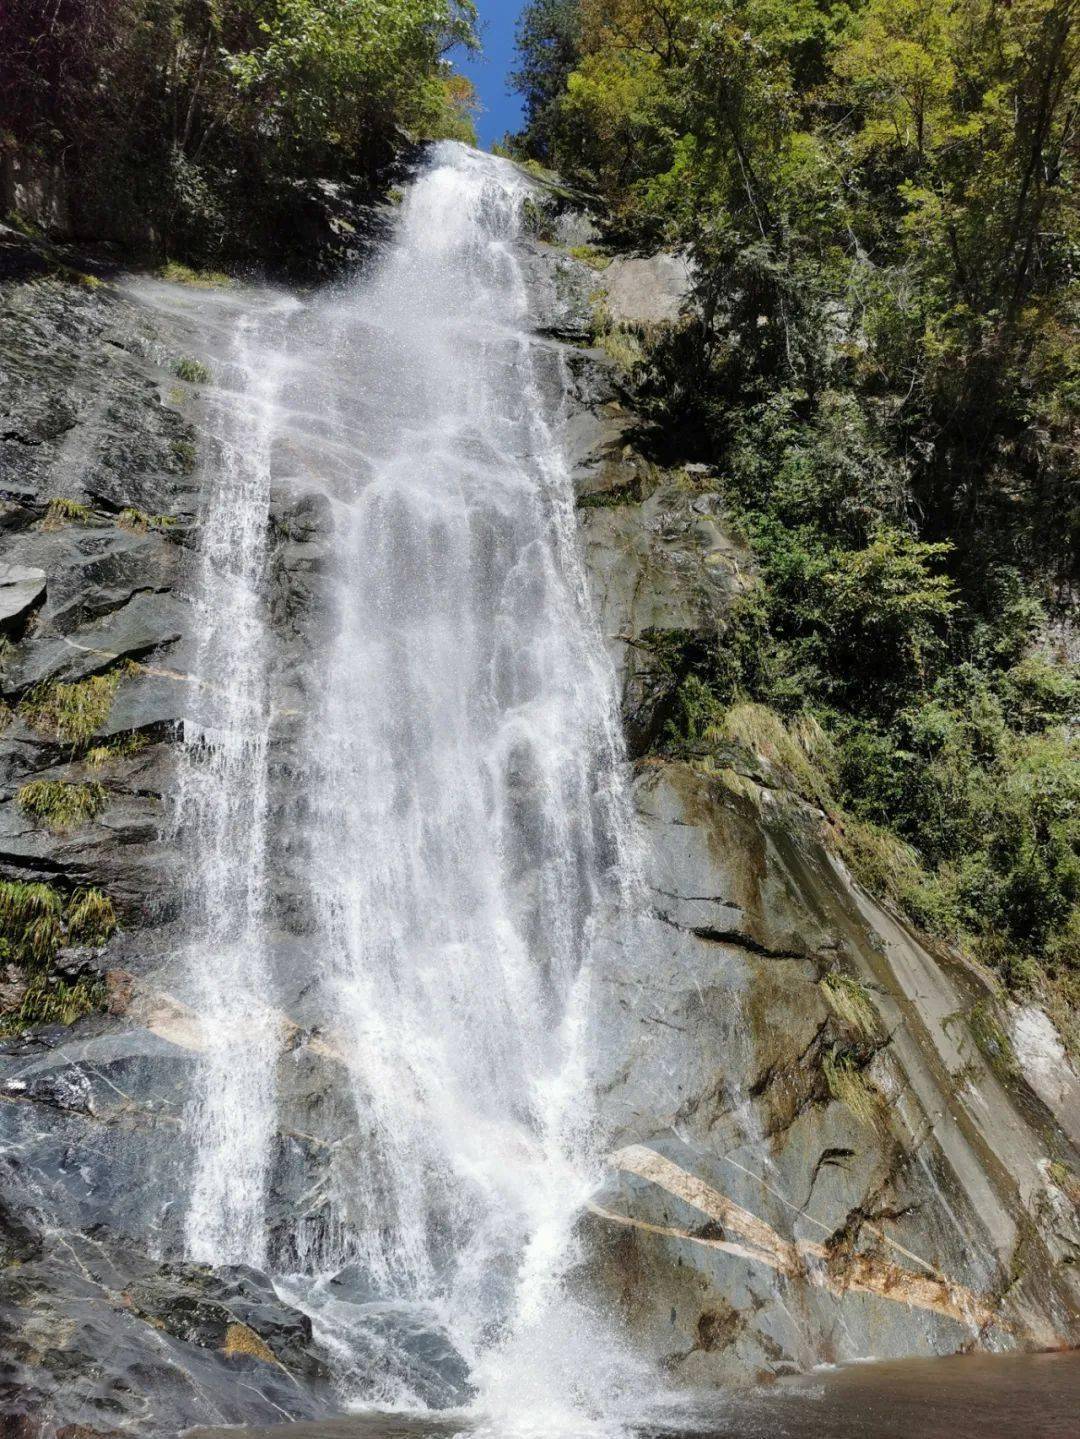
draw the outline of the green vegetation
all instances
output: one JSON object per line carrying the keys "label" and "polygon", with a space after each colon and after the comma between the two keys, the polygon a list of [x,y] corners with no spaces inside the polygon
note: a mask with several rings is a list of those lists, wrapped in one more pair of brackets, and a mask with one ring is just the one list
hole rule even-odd
{"label": "green vegetation", "polygon": [[199,288],[223,288],[232,284],[232,278],[223,272],[206,269],[198,269],[174,260],[165,263],[157,271],[158,276],[167,281]]}
{"label": "green vegetation", "polygon": [[[171,453],[182,473],[190,473],[194,471],[197,461],[197,448],[194,442],[186,440],[174,440],[170,447]],[[150,517],[160,525],[166,525],[174,522],[172,517],[160,516]],[[133,513],[139,514],[144,513],[135,509]]]}
{"label": "green vegetation", "polygon": [[999,1078],[1004,1080],[1015,1074],[1018,1068],[1014,1049],[1008,1037],[993,1012],[988,1001],[981,1001],[970,1010],[966,1017],[968,1026],[978,1048]]}
{"label": "green vegetation", "polygon": [[150,742],[146,735],[137,732],[122,736],[117,736],[87,750],[83,758],[87,767],[95,770],[102,769],[117,760],[132,757],[147,749]]}
{"label": "green vegetation", "polygon": [[138,533],[144,533],[150,530],[166,531],[176,524],[176,517],[164,514],[152,515],[135,507],[126,507],[119,513],[117,521],[120,527]]}
{"label": "green vegetation", "polygon": [[1080,1000],[1080,758],[1076,727],[1080,682],[1066,655],[1080,562],[1080,288],[1075,126],[1080,38],[1075,7],[1052,0],[789,0],[532,0],[518,32],[527,127],[511,144],[598,196],[603,246],[678,247],[692,258],[695,278],[686,317],[621,355],[625,383],[646,423],[643,447],[667,466],[703,461],[759,568],[759,583],[735,604],[718,647],[692,635],[664,651],[675,695],[665,748],[692,757],[751,751],[829,815],[846,859],[860,879],[934,933],[964,944],[1016,990],[1051,989],[1065,1007]]}
{"label": "green vegetation", "polygon": [[5,959],[13,960],[28,968],[46,965],[52,960],[63,938],[63,900],[59,892],[47,884],[0,881],[0,951]]}
{"label": "green vegetation", "polygon": [[30,726],[60,743],[77,747],[86,743],[107,720],[119,685],[127,670],[125,665],[78,682],[48,684],[36,687],[25,696],[18,707],[19,716]]}
{"label": "green vegetation", "polygon": [[98,889],[79,890],[66,899],[56,888],[48,884],[0,881],[0,941],[5,957],[30,969],[48,966],[62,943],[99,945],[106,942],[116,928],[117,918],[111,901]]}
{"label": "green vegetation", "polygon": [[49,501],[42,522],[42,528],[49,531],[57,530],[72,522],[85,523],[93,518],[92,510],[85,504],[69,498],[59,497]]}
{"label": "green vegetation", "polygon": [[597,271],[603,271],[609,267],[614,257],[599,250],[594,246],[586,244],[569,247],[568,253],[573,258]]}
{"label": "green vegetation", "polygon": [[195,359],[188,357],[182,357],[176,361],[173,367],[173,372],[181,379],[192,384],[207,384],[211,378],[211,372],[205,364]]}
{"label": "green vegetation", "polygon": [[13,1033],[39,1024],[68,1023],[104,1005],[105,984],[96,974],[68,979],[53,972],[52,966],[59,949],[66,944],[103,945],[117,928],[117,918],[110,900],[98,889],[81,890],[67,898],[49,884],[0,881],[0,963],[16,965],[24,975],[26,987],[17,1009],[0,1016],[0,1033]]}
{"label": "green vegetation", "polygon": [[580,495],[576,503],[579,509],[615,508],[640,502],[643,497],[640,485],[635,483],[624,485],[614,486],[609,489],[589,492]]}
{"label": "green vegetation", "polygon": [[186,283],[218,283],[216,267],[265,249],[305,211],[304,185],[314,176],[371,178],[391,158],[405,131],[421,137],[471,139],[475,95],[446,58],[455,45],[475,45],[473,0],[92,0],[12,0],[4,9],[4,42],[0,49],[0,150],[12,150],[33,164],[62,165],[84,222],[107,217],[110,227],[143,238],[152,231],[173,264],[166,277]]}
{"label": "green vegetation", "polygon": [[77,944],[98,945],[104,944],[111,936],[117,926],[117,918],[111,900],[102,892],[94,887],[75,891],[67,907],[66,916],[69,942]]}
{"label": "green vegetation", "polygon": [[73,980],[42,973],[31,977],[18,1010],[13,1014],[0,1016],[0,1033],[18,1033],[28,1029],[51,1024],[70,1025],[85,1015],[103,1009],[106,997],[105,981],[95,976],[80,976]]}
{"label": "green vegetation", "polygon": [[16,794],[16,803],[23,812],[42,821],[55,832],[62,833],[86,824],[97,816],[105,806],[108,797],[105,789],[97,782],[82,783],[54,780],[35,780],[22,786]]}

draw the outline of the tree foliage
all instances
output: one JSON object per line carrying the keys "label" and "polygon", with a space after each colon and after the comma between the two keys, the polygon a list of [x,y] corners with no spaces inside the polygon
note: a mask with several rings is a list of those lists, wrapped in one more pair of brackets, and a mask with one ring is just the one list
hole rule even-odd
{"label": "tree foliage", "polygon": [[[579,0],[559,9],[574,56],[533,47],[519,79],[526,93],[526,149],[541,132],[545,158],[599,196],[610,241],[688,251],[696,277],[682,322],[654,338],[626,378],[661,459],[706,461],[760,563],[760,585],[733,609],[725,642],[711,653],[694,640],[671,665],[683,684],[668,743],[693,749],[717,731],[717,715],[748,700],[769,706],[795,725],[814,719],[830,739],[829,788],[889,891],[931,928],[970,936],[1017,983],[1035,962],[1080,982],[1080,759],[1076,747],[1077,677],[1066,660],[1080,561],[1077,144],[1080,44],[1073,0]],[[531,5],[522,26],[526,37],[547,6]]]}

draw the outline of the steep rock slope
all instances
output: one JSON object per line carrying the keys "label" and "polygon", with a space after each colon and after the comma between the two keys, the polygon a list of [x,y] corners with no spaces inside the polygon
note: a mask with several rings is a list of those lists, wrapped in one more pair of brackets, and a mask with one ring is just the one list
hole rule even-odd
{"label": "steep rock slope", "polygon": [[[612,1152],[608,1185],[592,1206],[592,1281],[606,1287],[643,1345],[688,1383],[739,1380],[845,1358],[1075,1343],[1080,1336],[1077,1144],[1080,1139],[1080,1082],[1042,1014],[1002,1002],[987,977],[954,953],[933,948],[862,891],[834,853],[833,818],[798,793],[775,755],[737,749],[699,764],[668,762],[649,753],[662,733],[674,686],[664,658],[666,637],[723,645],[725,607],[752,580],[748,558],[725,527],[721,498],[702,474],[658,472],[642,458],[611,360],[599,350],[577,349],[568,354],[568,437],[575,458],[583,541],[600,620],[619,675],[646,849],[643,866],[653,918],[633,944],[614,943],[605,969],[594,1045]],[[648,326],[671,309],[671,260],[635,260],[634,287],[615,276],[621,321]],[[559,310],[576,288],[579,315],[604,303],[605,278],[581,268],[560,280]],[[549,311],[540,326],[564,338],[587,339]]]}

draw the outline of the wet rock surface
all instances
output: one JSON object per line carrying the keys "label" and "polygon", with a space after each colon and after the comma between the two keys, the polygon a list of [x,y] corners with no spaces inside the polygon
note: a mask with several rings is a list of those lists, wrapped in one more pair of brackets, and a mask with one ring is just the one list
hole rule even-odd
{"label": "wet rock surface", "polygon": [[[174,1433],[191,1423],[314,1418],[337,1408],[327,1367],[306,1318],[255,1271],[210,1270],[178,1259],[191,1152],[184,1122],[199,1034],[183,1004],[168,993],[175,916],[183,879],[169,831],[177,784],[172,742],[191,709],[187,543],[197,508],[197,463],[203,447],[199,387],[177,377],[176,365],[199,341],[180,310],[147,306],[125,283],[102,282],[73,255],[30,244],[9,232],[0,236],[0,622],[5,635],[0,682],[7,710],[0,740],[0,880],[46,883],[63,898],[92,887],[110,898],[120,925],[107,946],[61,949],[52,963],[54,982],[96,984],[93,1011],[70,1027],[19,1019],[28,984],[19,964],[6,964],[0,977],[0,1083],[0,1413],[18,1434]],[[20,805],[19,794],[29,782],[100,788],[100,804],[84,820],[55,827]],[[88,679],[105,682],[105,698],[83,723],[56,706]]]}

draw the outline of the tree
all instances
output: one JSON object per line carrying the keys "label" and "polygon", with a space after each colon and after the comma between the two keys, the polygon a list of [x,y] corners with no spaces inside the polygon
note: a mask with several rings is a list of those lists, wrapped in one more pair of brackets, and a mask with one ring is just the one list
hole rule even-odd
{"label": "tree", "polygon": [[549,162],[554,159],[554,129],[567,78],[578,62],[580,50],[580,14],[578,0],[530,0],[519,16],[516,35],[518,69],[509,77],[512,88],[523,97],[526,125],[517,143],[538,158]]}

